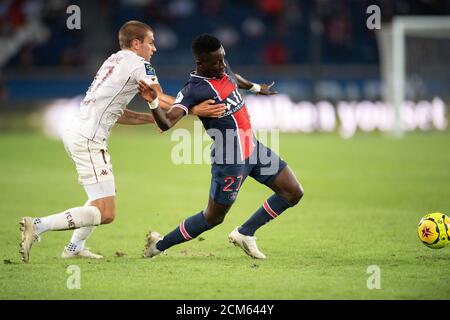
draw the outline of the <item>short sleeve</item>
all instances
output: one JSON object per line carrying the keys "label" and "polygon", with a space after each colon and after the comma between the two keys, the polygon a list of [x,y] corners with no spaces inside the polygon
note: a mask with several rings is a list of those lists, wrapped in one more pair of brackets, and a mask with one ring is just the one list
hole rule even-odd
{"label": "short sleeve", "polygon": [[194,95],[194,91],[192,90],[190,85],[186,85],[181,91],[179,91],[176,97],[173,105],[172,108],[176,107],[184,110],[186,115],[187,113],[188,115],[189,109],[190,109],[197,104],[197,103],[196,99]]}
{"label": "short sleeve", "polygon": [[149,84],[159,84],[155,69],[154,68],[149,62],[145,61],[140,61],[142,62],[137,63],[132,75],[136,81],[137,82],[141,81],[141,80],[146,82]]}

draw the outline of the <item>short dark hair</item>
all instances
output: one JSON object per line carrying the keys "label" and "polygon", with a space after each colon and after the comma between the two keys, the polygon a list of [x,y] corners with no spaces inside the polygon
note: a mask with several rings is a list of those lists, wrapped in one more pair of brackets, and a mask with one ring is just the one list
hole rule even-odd
{"label": "short dark hair", "polygon": [[120,29],[118,34],[120,47],[122,49],[131,47],[131,43],[134,39],[138,39],[139,41],[143,42],[146,35],[148,31],[153,32],[153,29],[148,25],[139,21],[132,20],[125,23]]}
{"label": "short dark hair", "polygon": [[192,42],[192,50],[195,56],[198,56],[205,53],[209,53],[218,50],[221,46],[222,45],[219,39],[215,37],[208,34],[204,34],[197,36]]}

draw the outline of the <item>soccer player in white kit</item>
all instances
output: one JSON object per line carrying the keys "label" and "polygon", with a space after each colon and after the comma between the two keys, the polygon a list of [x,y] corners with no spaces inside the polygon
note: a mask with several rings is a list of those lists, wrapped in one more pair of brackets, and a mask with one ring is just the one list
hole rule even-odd
{"label": "soccer player in white kit", "polygon": [[[115,217],[115,185],[111,161],[107,148],[107,140],[111,130],[116,122],[123,124],[145,124],[155,122],[150,114],[130,111],[126,107],[138,91],[138,81],[144,80],[158,91],[160,105],[168,107],[173,104],[174,98],[163,93],[154,68],[149,62],[156,50],[153,30],[147,25],[138,21],[129,21],[122,26],[119,32],[120,51],[111,55],[103,64],[97,73],[82,102],[79,111],[67,127],[63,136],[64,146],[76,167],[79,181],[83,186],[88,196],[88,202],[83,206],[75,207],[56,214],[39,218],[25,217],[19,222],[22,233],[20,251],[23,262],[28,262],[33,243],[40,240],[40,234],[48,231],[76,229],[73,233],[70,243],[63,249],[62,258],[85,258],[102,259],[102,255],[94,254],[85,247],[85,241],[97,225],[111,223]],[[226,107],[222,105],[214,105],[214,100],[207,100],[198,105],[194,114],[215,117],[221,114]]]}

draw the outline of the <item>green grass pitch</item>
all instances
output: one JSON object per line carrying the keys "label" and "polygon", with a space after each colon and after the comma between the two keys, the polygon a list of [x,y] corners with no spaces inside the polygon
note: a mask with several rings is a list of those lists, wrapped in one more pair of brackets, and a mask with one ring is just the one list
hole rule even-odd
{"label": "green grass pitch", "polygon": [[[401,141],[376,134],[359,134],[347,141],[334,134],[280,134],[280,152],[306,189],[302,202],[256,232],[259,248],[269,257],[264,261],[252,260],[226,240],[229,232],[257,209],[272,192],[249,178],[244,184],[234,206],[221,225],[190,242],[176,246],[154,259],[141,259],[145,235],[149,228],[167,234],[185,218],[203,209],[207,201],[211,168],[207,165],[173,165],[170,155],[175,142],[170,141],[170,132],[160,136],[150,127],[129,128],[115,128],[110,140],[109,149],[112,156],[117,186],[117,217],[113,224],[98,227],[88,242],[89,248],[106,256],[104,261],[64,260],[59,257],[64,246],[70,238],[71,231],[45,233],[41,242],[33,247],[30,264],[21,263],[18,251],[20,236],[17,223],[22,216],[44,216],[83,204],[86,199],[84,192],[77,183],[75,171],[60,141],[50,140],[38,134],[1,133],[0,138],[0,241],[1,245],[0,278],[0,299],[450,299],[450,246],[436,251],[419,243],[416,231],[418,220],[427,213],[438,211],[450,214],[450,132],[410,133]],[[68,289],[67,280],[72,275],[66,272],[71,264],[80,267],[80,289]],[[381,289],[368,289],[368,266],[379,266]]]}

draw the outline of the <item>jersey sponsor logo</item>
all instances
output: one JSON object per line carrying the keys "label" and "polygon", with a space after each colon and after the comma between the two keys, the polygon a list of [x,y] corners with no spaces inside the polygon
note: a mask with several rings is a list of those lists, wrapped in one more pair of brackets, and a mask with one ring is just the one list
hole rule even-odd
{"label": "jersey sponsor logo", "polygon": [[156,76],[156,74],[155,70],[150,64],[146,63],[144,63],[146,72],[146,75],[151,75]]}
{"label": "jersey sponsor logo", "polygon": [[227,98],[223,101],[226,105],[227,109],[219,118],[221,118],[235,113],[241,109],[244,105],[244,101],[241,96],[238,90],[236,88],[235,90],[231,92]]}

